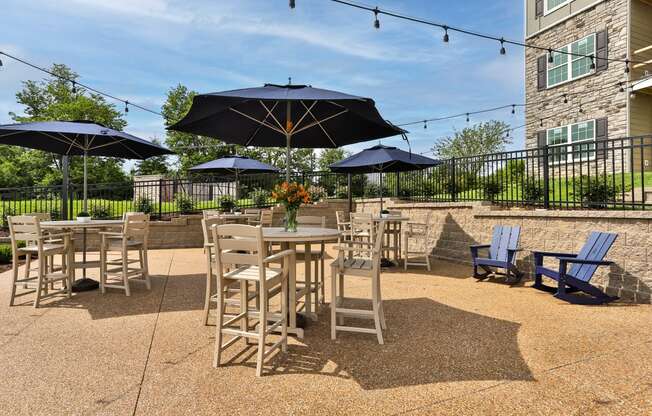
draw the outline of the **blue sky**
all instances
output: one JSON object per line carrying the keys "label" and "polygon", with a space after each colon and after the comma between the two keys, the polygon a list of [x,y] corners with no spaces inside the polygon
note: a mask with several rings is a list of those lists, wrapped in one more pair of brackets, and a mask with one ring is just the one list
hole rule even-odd
{"label": "blue sky", "polygon": [[[504,57],[498,54],[499,45],[493,42],[452,33],[450,44],[443,44],[441,30],[381,16],[381,30],[373,29],[373,14],[322,0],[296,0],[297,8],[290,11],[287,0],[30,0],[4,0],[1,25],[0,49],[44,66],[54,62],[67,64],[80,74],[82,82],[148,107],[159,109],[169,88],[179,82],[201,93],[261,85],[266,82],[285,83],[290,75],[294,83],[311,85],[374,98],[383,116],[395,123],[400,123],[524,101],[523,72],[524,51],[512,46]],[[523,39],[523,2],[512,0],[475,0],[453,1],[427,0],[380,0],[372,5],[449,24],[515,39]],[[14,97],[22,80],[42,78],[44,74],[3,58],[4,66],[0,72],[0,123],[9,123],[8,111],[21,112]],[[412,128],[410,136],[413,151],[428,151],[436,139],[466,126],[465,118]],[[161,118],[132,108],[127,116],[129,132],[146,138],[165,137]],[[495,118],[517,126],[523,123],[522,109],[514,117],[506,110],[473,118],[472,122]],[[523,129],[515,133],[513,148],[523,147]],[[347,147],[352,151],[362,150],[368,143]],[[383,143],[401,145],[401,139],[388,139]]]}

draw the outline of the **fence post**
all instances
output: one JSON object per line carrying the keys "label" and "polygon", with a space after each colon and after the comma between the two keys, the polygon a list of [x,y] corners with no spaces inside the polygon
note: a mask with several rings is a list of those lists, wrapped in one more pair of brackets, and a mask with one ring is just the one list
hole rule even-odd
{"label": "fence post", "polygon": [[158,181],[158,220],[162,219],[162,211],[163,191],[163,180],[161,177]]}
{"label": "fence post", "polygon": [[452,157],[451,162],[451,184],[450,188],[451,198],[452,202],[456,202],[457,198],[457,189],[456,168],[456,159]]}
{"label": "fence post", "polygon": [[68,204],[69,182],[69,157],[66,155],[62,155],[62,173],[63,181],[62,179],[61,198],[61,212],[62,220],[68,220]]}
{"label": "fence post", "polygon": [[395,189],[396,194],[395,196],[397,199],[400,198],[400,172],[396,172],[395,178],[396,182]]}
{"label": "fence post", "polygon": [[550,205],[549,190],[549,148],[547,144],[543,148],[543,191],[544,195],[543,202],[545,209],[549,209]]}
{"label": "fence post", "polygon": [[352,174],[348,173],[350,174],[347,174],[347,192],[348,204],[349,212],[352,212],[353,208],[352,193]]}

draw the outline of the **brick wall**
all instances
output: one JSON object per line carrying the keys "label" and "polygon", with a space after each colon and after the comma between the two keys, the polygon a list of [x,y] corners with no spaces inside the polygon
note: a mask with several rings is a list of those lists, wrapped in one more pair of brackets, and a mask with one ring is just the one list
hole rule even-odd
{"label": "brick wall", "polygon": [[[623,300],[650,304],[652,281],[652,212],[600,211],[551,211],[495,210],[484,204],[446,203],[432,203],[406,204],[389,200],[385,206],[389,209],[400,210],[414,221],[419,222],[425,221],[430,212],[430,231],[427,243],[432,256],[461,263],[470,263],[469,244],[490,243],[493,225],[518,225],[522,227],[520,245],[522,249],[517,263],[520,269],[532,277],[532,261],[531,250],[578,252],[584,243],[590,231],[605,231],[617,233],[618,238],[606,257],[616,264],[609,268],[603,268],[594,276],[593,283],[605,287],[608,293],[620,296]],[[374,212],[379,211],[379,203],[374,200],[357,204],[357,211]],[[551,260],[550,267],[556,266]]]}

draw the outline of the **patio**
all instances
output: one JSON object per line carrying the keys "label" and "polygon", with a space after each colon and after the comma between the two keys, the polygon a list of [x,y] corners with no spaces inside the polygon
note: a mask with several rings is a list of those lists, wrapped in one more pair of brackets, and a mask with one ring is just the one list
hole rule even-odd
{"label": "patio", "polygon": [[[0,347],[0,398],[5,414],[213,414],[224,410],[234,414],[488,414],[649,414],[652,410],[652,307],[623,303],[600,307],[573,306],[529,287],[531,282],[515,287],[471,278],[471,267],[434,260],[432,274],[418,269],[390,269],[381,275],[388,325],[385,345],[379,345],[373,336],[358,334],[338,334],[338,341],[330,341],[328,307],[321,308],[319,321],[309,323],[304,340],[290,339],[289,355],[275,357],[263,378],[255,378],[255,347],[245,351],[243,342],[225,352],[235,365],[211,368],[215,328],[201,325],[206,265],[201,249],[151,250],[152,291],[135,285],[130,298],[116,291],[103,296],[97,291],[74,294],[73,298],[47,302],[38,310],[30,304],[10,308],[7,301],[0,303],[1,342]],[[350,278],[347,291],[367,296],[368,283]],[[8,299],[10,272],[0,274],[0,299]]]}

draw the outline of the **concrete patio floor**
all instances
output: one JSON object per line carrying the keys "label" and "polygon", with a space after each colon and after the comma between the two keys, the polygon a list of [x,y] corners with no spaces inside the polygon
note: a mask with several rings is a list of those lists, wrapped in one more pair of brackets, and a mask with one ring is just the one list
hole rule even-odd
{"label": "concrete patio floor", "polygon": [[[330,340],[328,307],[321,310],[319,321],[308,324],[305,340],[292,340],[287,356],[279,355],[266,367],[266,376],[255,378],[255,350],[239,343],[224,354],[233,361],[218,370],[211,367],[215,328],[202,326],[205,259],[200,249],[151,250],[152,292],[134,284],[131,298],[115,290],[103,296],[98,291],[76,294],[70,299],[46,302],[39,310],[28,305],[9,307],[10,271],[0,275],[0,406],[3,414],[139,414],[351,414],[511,414],[652,415],[652,306],[617,304],[602,307],[572,306],[527,286],[511,287],[495,281],[477,282],[470,277],[470,268],[436,261],[431,274],[416,268],[407,273],[398,269],[382,274],[382,284],[387,320],[386,345],[378,345],[374,336],[342,333],[335,342]],[[350,279],[346,294],[367,295],[368,282]]]}

